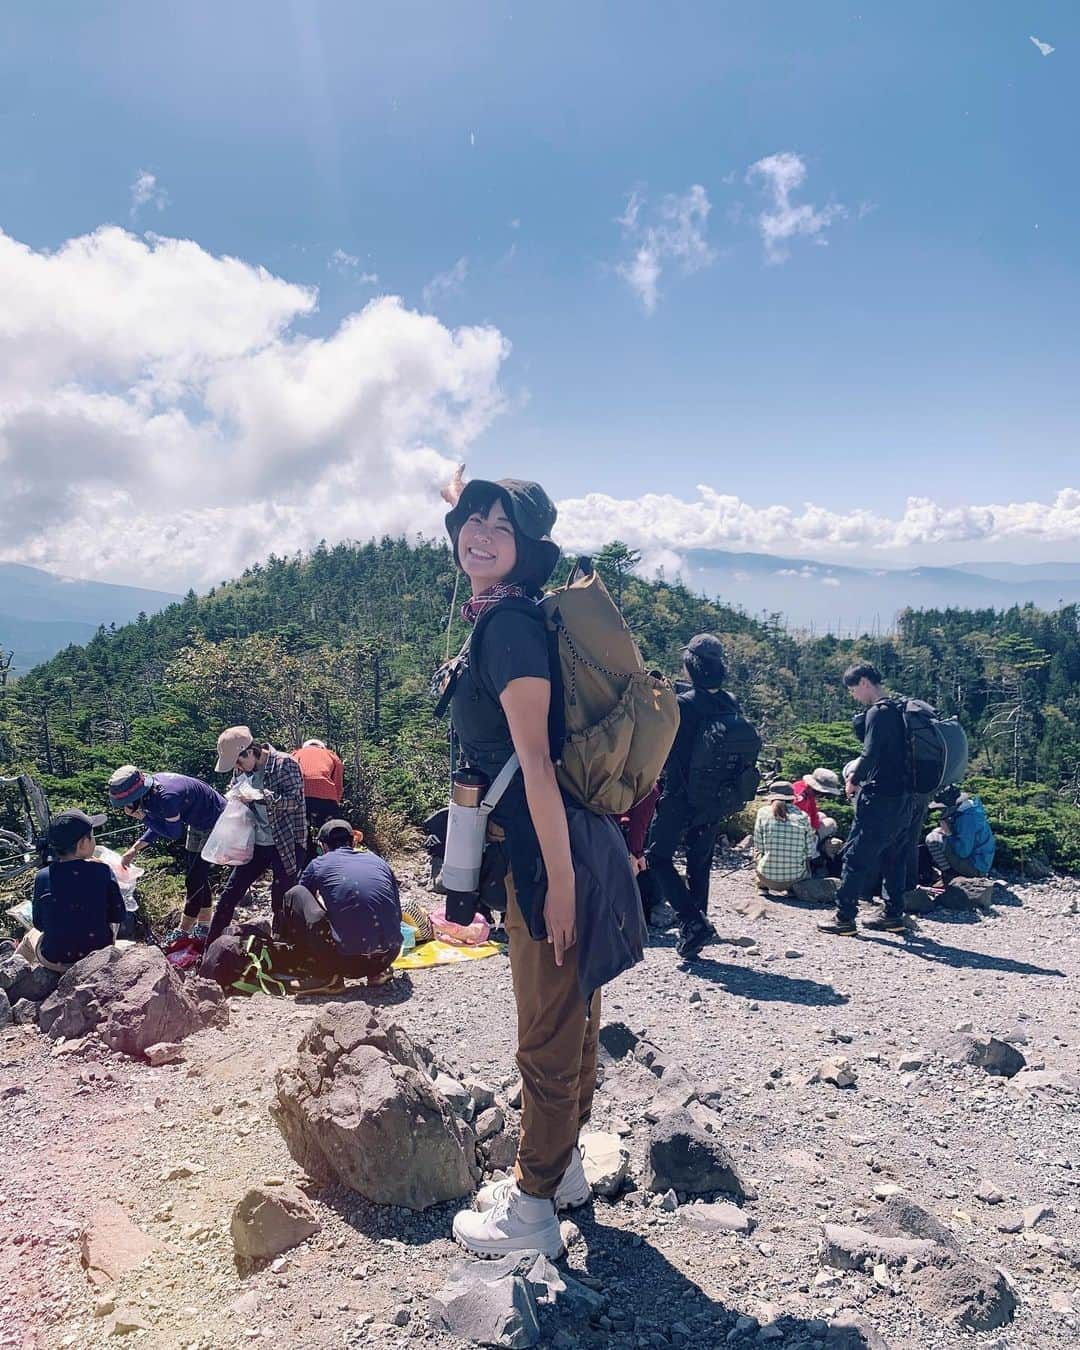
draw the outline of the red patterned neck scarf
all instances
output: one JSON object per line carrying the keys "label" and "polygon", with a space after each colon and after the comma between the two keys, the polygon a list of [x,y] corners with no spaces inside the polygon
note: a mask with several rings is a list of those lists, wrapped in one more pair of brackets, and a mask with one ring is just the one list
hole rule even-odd
{"label": "red patterned neck scarf", "polygon": [[461,615],[468,623],[474,624],[483,612],[507,598],[527,598],[527,591],[522,585],[503,583],[496,583],[470,599],[462,606]]}

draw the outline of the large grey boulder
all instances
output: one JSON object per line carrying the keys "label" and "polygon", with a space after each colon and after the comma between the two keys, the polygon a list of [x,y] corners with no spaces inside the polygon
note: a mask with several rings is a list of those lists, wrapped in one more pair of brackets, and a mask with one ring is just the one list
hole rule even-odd
{"label": "large grey boulder", "polygon": [[270,1109],[293,1158],[312,1176],[324,1182],[341,1182],[374,1203],[420,1209],[470,1194],[480,1176],[475,1159],[475,1137],[423,1071],[431,1057],[395,1022],[384,1023],[378,1014],[362,1005],[330,1008],[310,1026],[299,1045],[296,1062],[276,1074],[277,1097]]}
{"label": "large grey boulder", "polygon": [[14,1019],[11,1005],[6,992],[0,988],[0,1029],[12,1025]]}
{"label": "large grey boulder", "polygon": [[822,1263],[838,1269],[860,1271],[877,1264],[900,1265],[912,1260],[925,1263],[933,1259],[937,1251],[937,1245],[929,1240],[910,1237],[877,1235],[863,1228],[844,1225],[824,1224],[820,1255]]}
{"label": "large grey boulder", "polygon": [[121,950],[113,946],[91,953],[64,974],[55,990],[40,1006],[39,1025],[51,1038],[72,1040],[96,1031],[104,1045],[133,1057],[142,1057],[147,1047],[164,1042],[178,1042],[204,1027],[198,1004],[185,989],[183,980],[158,947],[137,945]]}
{"label": "large grey boulder", "polygon": [[654,1124],[650,1132],[646,1179],[648,1189],[662,1194],[670,1189],[689,1194],[726,1193],[740,1200],[747,1197],[745,1188],[735,1169],[732,1158],[718,1138],[707,1132],[684,1108],[669,1113]]}

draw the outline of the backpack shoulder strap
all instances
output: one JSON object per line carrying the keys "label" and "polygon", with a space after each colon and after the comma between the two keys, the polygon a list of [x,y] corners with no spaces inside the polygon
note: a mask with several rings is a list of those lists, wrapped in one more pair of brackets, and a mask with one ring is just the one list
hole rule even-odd
{"label": "backpack shoulder strap", "polygon": [[478,661],[484,635],[492,619],[498,614],[512,611],[524,614],[540,624],[544,632],[548,653],[548,662],[551,691],[548,720],[549,747],[553,764],[560,762],[566,734],[565,723],[564,690],[558,647],[558,631],[551,626],[539,602],[522,597],[510,597],[487,610],[477,619],[467,643],[468,653],[473,662]]}

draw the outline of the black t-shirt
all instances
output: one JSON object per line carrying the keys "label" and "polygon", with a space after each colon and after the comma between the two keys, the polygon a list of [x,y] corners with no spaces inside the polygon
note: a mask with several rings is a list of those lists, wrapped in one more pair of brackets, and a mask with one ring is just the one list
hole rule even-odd
{"label": "black t-shirt", "polygon": [[463,660],[464,668],[455,688],[451,708],[451,716],[465,762],[493,779],[514,752],[508,722],[500,701],[501,694],[514,679],[529,677],[550,680],[549,654],[545,625],[539,618],[510,607],[491,612],[484,621],[478,666],[468,651]]}
{"label": "black t-shirt", "polygon": [[[484,619],[478,653],[467,653],[453,695],[451,715],[464,762],[493,779],[514,752],[509,726],[498,697],[514,679],[532,677],[551,680],[546,625],[523,610],[509,606],[491,613]],[[504,850],[514,883],[516,899],[532,936],[541,941],[546,935],[541,909],[547,882],[539,844],[526,799],[522,774],[518,771],[492,813],[491,820],[505,831]]]}
{"label": "black t-shirt", "polygon": [[111,924],[122,924],[125,916],[124,902],[113,872],[106,864],[92,859],[78,859],[52,863],[38,872],[35,879],[32,906],[33,924],[42,934],[39,952],[45,960],[59,964],[71,964],[94,951],[113,944],[114,936]]}

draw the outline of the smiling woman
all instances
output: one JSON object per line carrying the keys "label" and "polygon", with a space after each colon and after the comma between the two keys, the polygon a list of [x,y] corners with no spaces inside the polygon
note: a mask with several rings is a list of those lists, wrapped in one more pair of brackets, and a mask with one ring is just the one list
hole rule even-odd
{"label": "smiling woman", "polygon": [[[504,480],[455,486],[446,523],[459,565],[473,588],[463,614],[473,624],[483,617],[486,638],[478,651],[466,653],[453,693],[452,720],[465,765],[485,783],[494,781],[516,756],[520,767],[490,816],[493,840],[506,855],[506,920],[518,1024],[518,1059],[523,1085],[522,1131],[513,1179],[483,1188],[475,1209],[459,1212],[452,1225],[455,1238],[471,1252],[483,1256],[538,1249],[555,1258],[563,1248],[556,1211],[585,1201],[590,1193],[577,1148],[577,1133],[590,1112],[595,1083],[600,990],[583,997],[578,977],[577,893],[568,809],[557,782],[548,735],[552,685],[546,627],[524,602],[537,598],[560,556],[549,534],[558,513],[538,483]],[[605,884],[614,890],[623,879],[633,894],[634,913],[641,915],[625,848],[617,841],[625,878],[612,874]]]}

